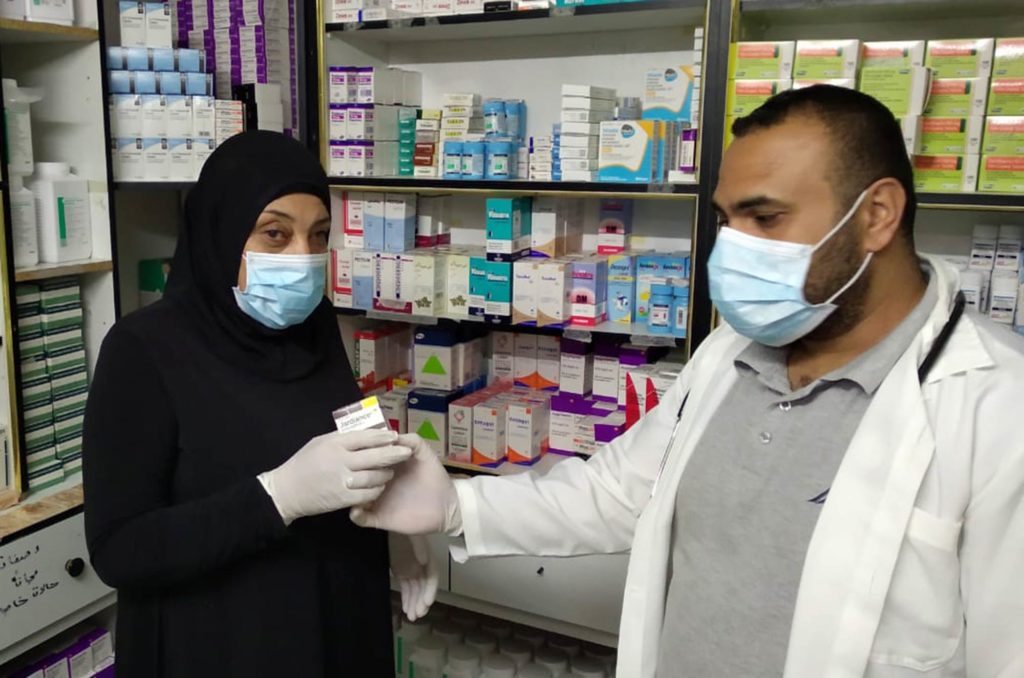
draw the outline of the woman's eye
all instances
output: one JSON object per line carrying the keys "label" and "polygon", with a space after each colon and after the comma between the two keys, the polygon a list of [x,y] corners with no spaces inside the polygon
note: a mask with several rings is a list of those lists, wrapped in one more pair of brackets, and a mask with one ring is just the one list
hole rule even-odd
{"label": "woman's eye", "polygon": [[272,240],[278,240],[284,238],[284,232],[276,229],[268,229],[264,231],[264,235]]}
{"label": "woman's eye", "polygon": [[325,242],[329,241],[329,231],[320,231],[314,234],[316,238]]}
{"label": "woman's eye", "polygon": [[755,215],[754,219],[758,224],[763,226],[771,224],[774,220],[778,218],[779,214],[762,214],[760,215]]}

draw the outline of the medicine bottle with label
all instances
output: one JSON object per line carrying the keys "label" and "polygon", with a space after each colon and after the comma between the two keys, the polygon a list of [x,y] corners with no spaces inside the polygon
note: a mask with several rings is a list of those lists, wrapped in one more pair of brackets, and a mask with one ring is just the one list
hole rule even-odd
{"label": "medicine bottle with label", "polygon": [[485,174],[486,144],[482,141],[472,141],[463,143],[462,162],[462,178],[472,180],[484,180]]}
{"label": "medicine bottle with label", "polygon": [[650,309],[648,320],[648,331],[657,334],[671,334],[671,311],[673,296],[672,286],[662,284],[655,284],[651,286]]}
{"label": "medicine bottle with label", "polygon": [[23,186],[23,176],[11,173],[9,177],[9,190],[15,265],[18,269],[35,266],[39,263],[39,239],[37,229],[35,198],[31,191]]}
{"label": "medicine bottle with label", "polygon": [[89,258],[92,253],[90,206],[86,181],[72,174],[70,166],[66,163],[54,162],[36,163],[36,172],[29,187],[35,196],[41,263],[61,263]]}
{"label": "medicine bottle with label", "polygon": [[489,137],[498,136],[503,136],[507,135],[505,102],[501,100],[487,100],[483,106],[485,134]]}
{"label": "medicine bottle with label", "polygon": [[2,78],[2,88],[4,103],[4,130],[7,146],[9,173],[25,176],[30,175],[33,171],[34,162],[32,140],[30,108],[29,104],[40,101],[42,97],[37,94],[35,90],[19,87],[16,80],[9,78]]}
{"label": "medicine bottle with label", "polygon": [[443,146],[444,160],[443,178],[447,179],[462,179],[462,162],[464,143],[455,141],[446,141]]}

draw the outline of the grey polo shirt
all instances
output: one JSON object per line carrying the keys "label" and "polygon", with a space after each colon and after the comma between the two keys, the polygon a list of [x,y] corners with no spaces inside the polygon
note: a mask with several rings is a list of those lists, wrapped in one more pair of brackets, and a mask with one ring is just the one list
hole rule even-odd
{"label": "grey polo shirt", "polygon": [[659,678],[730,678],[779,677],[783,672],[791,624],[806,550],[835,473],[875,391],[924,324],[938,297],[933,275],[919,304],[884,340],[848,364],[799,389],[790,389],[787,365],[788,349],[752,344],[735,359],[738,379],[712,418],[681,478],[674,519],[671,568],[657,674]]}

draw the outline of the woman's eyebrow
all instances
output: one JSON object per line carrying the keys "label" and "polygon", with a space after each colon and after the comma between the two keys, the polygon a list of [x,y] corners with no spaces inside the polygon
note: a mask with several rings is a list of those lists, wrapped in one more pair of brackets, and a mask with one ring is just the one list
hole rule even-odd
{"label": "woman's eyebrow", "polygon": [[290,221],[294,221],[295,219],[291,214],[277,210],[271,209],[267,209],[262,212],[263,215],[272,215],[289,220]]}

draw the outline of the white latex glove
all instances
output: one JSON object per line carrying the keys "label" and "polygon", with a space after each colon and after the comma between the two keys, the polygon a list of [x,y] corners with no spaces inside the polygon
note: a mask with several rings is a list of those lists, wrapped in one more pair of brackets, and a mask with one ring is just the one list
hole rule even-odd
{"label": "white latex glove", "polygon": [[415,621],[425,616],[436,598],[439,580],[438,570],[426,538],[422,536],[410,536],[389,532],[390,569],[400,586],[403,611],[410,621]]}
{"label": "white latex glove", "polygon": [[380,495],[394,474],[392,467],[409,459],[412,453],[408,446],[395,444],[397,435],[391,431],[368,430],[345,433],[333,432],[312,439],[281,466],[258,477],[272,499],[285,524],[289,524],[297,518],[326,513],[373,501]]}
{"label": "white latex glove", "polygon": [[374,502],[354,507],[350,514],[351,519],[360,526],[413,535],[440,533],[456,536],[462,531],[462,519],[456,490],[452,481],[433,449],[416,434],[399,435],[396,444],[406,446],[413,450],[412,457],[396,469],[394,477],[385,490]]}

